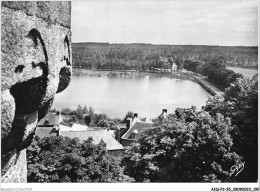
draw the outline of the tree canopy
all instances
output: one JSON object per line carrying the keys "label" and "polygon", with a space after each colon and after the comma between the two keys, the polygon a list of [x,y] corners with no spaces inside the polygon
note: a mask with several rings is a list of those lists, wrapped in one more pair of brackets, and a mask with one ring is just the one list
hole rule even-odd
{"label": "tree canopy", "polygon": [[98,145],[92,143],[93,139],[91,138],[81,143],[78,138],[71,139],[67,137],[57,136],[59,137],[49,137],[41,139],[37,138],[34,141],[27,150],[28,181],[29,182],[132,182],[133,179],[123,174],[123,170],[120,166],[119,160],[114,157],[108,155],[106,151],[105,143],[101,141]]}
{"label": "tree canopy", "polygon": [[207,104],[204,108],[204,110],[209,112],[211,115],[215,115],[217,113],[221,113],[226,117],[230,118],[235,128],[231,133],[234,142],[233,149],[235,151],[240,155],[243,156],[246,163],[245,169],[239,175],[237,179],[238,181],[249,182],[256,182],[258,177],[258,111],[258,75],[256,75],[251,79],[239,78],[226,89],[225,94],[223,99],[217,96],[213,97],[208,100]]}
{"label": "tree canopy", "polygon": [[212,116],[207,112],[197,112],[194,107],[190,109],[177,109],[174,114],[169,115],[166,119],[158,119],[153,128],[142,133],[138,140],[126,150],[123,159],[123,164],[125,167],[125,174],[129,175],[139,182],[221,182],[230,181],[230,168],[243,160],[241,157],[231,150],[233,143],[230,133],[234,127],[230,123],[229,119],[225,119],[220,113]]}
{"label": "tree canopy", "polygon": [[[119,44],[97,43],[73,43],[72,46],[73,66],[76,68],[90,69],[127,70],[131,70],[144,71],[151,70],[154,68],[168,68],[172,61],[172,57],[180,70],[182,68],[181,61],[189,59],[194,59],[206,62],[212,62],[225,63],[229,65],[237,65],[250,67],[256,65],[253,63],[258,61],[258,51],[257,47],[239,47],[217,46],[182,45],[162,45],[140,44]],[[161,57],[167,58],[169,62],[162,62]]]}
{"label": "tree canopy", "polygon": [[237,78],[241,78],[243,77],[242,74],[239,74],[227,69],[225,65],[221,63],[215,62],[204,63],[196,61],[186,60],[185,60],[184,64],[184,68],[190,71],[201,74],[202,75],[207,77],[209,81],[210,82],[215,85],[219,88],[223,90],[228,87],[230,86],[230,84],[234,82]]}

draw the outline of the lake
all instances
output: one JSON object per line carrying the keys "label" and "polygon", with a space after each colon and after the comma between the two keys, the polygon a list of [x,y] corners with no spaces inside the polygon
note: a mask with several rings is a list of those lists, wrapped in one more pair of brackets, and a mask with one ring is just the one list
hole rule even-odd
{"label": "lake", "polygon": [[236,67],[227,67],[227,69],[229,69],[237,73],[241,73],[244,77],[248,78],[252,78],[257,72],[258,74],[258,70],[256,69],[248,69]]}
{"label": "lake", "polygon": [[62,92],[56,95],[52,108],[58,109],[67,108],[76,109],[78,105],[84,106],[84,105],[93,107],[96,113],[104,113],[111,117],[116,117],[123,118],[128,111],[133,111],[134,113],[138,113],[139,117],[148,117],[155,118],[159,116],[163,108],[168,109],[168,113],[173,113],[177,107],[187,108],[193,105],[201,110],[201,106],[205,105],[208,98],[209,93],[204,90],[200,85],[192,81],[164,77],[156,78],[152,78],[149,76],[142,78],[114,77],[82,75],[74,75],[68,88]]}

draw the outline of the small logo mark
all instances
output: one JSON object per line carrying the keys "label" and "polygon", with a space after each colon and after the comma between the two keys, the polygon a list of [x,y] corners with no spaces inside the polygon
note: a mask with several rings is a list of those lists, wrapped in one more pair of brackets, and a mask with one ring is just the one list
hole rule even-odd
{"label": "small logo mark", "polygon": [[234,174],[235,174],[235,178],[244,168],[245,164],[245,162],[241,162],[241,163],[234,165],[230,168],[231,174],[230,172],[230,177]]}

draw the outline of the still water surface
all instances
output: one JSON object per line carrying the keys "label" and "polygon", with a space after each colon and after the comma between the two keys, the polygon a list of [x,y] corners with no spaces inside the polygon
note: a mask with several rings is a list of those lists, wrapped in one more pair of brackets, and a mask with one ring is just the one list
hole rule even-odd
{"label": "still water surface", "polygon": [[209,94],[201,86],[194,82],[187,80],[172,79],[164,77],[158,78],[149,78],[149,76],[142,78],[102,77],[83,75],[73,75],[69,87],[61,93],[56,95],[52,108],[58,109],[67,108],[76,109],[78,105],[85,106],[92,106],[97,113],[104,113],[111,117],[116,117],[123,118],[129,110],[139,114],[139,117],[149,117],[154,118],[160,115],[163,108],[168,109],[168,113],[173,113],[177,107],[190,107],[193,105],[200,109],[205,104]]}
{"label": "still water surface", "polygon": [[237,73],[241,73],[245,78],[252,78],[256,73],[257,75],[258,71],[257,69],[248,69],[236,67],[227,67],[227,69],[229,69]]}

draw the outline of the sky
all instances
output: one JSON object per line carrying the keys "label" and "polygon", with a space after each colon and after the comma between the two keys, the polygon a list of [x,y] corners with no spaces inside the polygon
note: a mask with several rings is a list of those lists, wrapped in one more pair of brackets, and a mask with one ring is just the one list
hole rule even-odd
{"label": "sky", "polygon": [[236,46],[258,46],[258,0],[230,0],[226,1],[222,0],[94,0],[72,0],[72,42],[97,42],[120,43],[144,43],[161,44],[184,45],[213,45]]}

